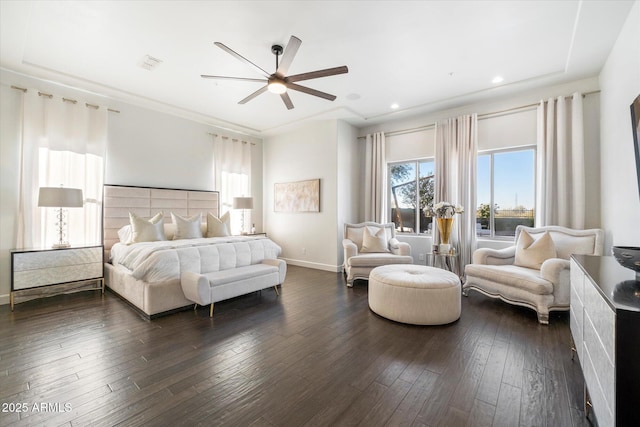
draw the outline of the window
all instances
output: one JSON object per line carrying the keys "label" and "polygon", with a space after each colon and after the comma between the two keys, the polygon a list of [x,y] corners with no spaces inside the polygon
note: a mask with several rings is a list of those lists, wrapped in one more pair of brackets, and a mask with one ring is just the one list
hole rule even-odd
{"label": "window", "polygon": [[[57,151],[41,147],[38,154],[39,174],[39,187],[50,186],[54,187],[64,184],[65,187],[78,188],[83,191],[84,204],[83,208],[73,209],[65,209],[65,221],[67,225],[64,229],[66,234],[66,240],[73,244],[99,244],[102,239],[102,229],[101,225],[102,211],[102,193],[104,170],[104,162],[102,157],[90,153],[80,154],[70,151]],[[59,240],[57,221],[57,209],[40,209],[40,234],[42,238],[43,246],[48,247]]]}
{"label": "window", "polygon": [[391,218],[395,225],[397,233],[431,233],[432,221],[430,217],[425,217],[422,209],[427,206],[433,204],[434,192],[434,159],[422,160],[389,164],[389,179]]}
{"label": "window", "polygon": [[535,148],[528,147],[516,149],[501,150],[479,153],[478,158],[477,193],[477,232],[479,237],[507,237],[514,236],[516,225],[522,225],[533,226],[535,209]]}
{"label": "window", "polygon": [[214,188],[220,192],[220,215],[230,211],[231,223],[231,234],[240,234],[241,228],[244,219],[245,229],[252,225],[251,210],[233,210],[233,197],[246,197],[251,195],[251,149],[252,143],[222,136],[214,135]]}

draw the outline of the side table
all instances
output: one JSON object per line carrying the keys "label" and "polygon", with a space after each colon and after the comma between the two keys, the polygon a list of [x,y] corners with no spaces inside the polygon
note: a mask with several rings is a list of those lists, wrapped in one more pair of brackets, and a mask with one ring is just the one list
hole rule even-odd
{"label": "side table", "polygon": [[88,283],[96,284],[91,288],[104,292],[103,255],[103,245],[74,247],[59,249],[16,249],[11,251],[11,285],[10,302],[12,312],[16,302],[15,299],[23,294],[29,299],[36,297],[46,296],[56,293],[65,293],[88,289],[84,286]]}
{"label": "side table", "polygon": [[426,265],[428,266],[440,268],[454,273],[460,277],[459,264],[459,255],[456,253],[432,253],[426,253]]}

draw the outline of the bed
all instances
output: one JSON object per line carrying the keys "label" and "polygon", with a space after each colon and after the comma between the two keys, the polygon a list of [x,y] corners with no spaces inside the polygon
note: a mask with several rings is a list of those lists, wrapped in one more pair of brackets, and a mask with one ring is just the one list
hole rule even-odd
{"label": "bed", "polygon": [[[217,301],[271,286],[274,279],[281,285],[285,272],[277,259],[281,250],[279,246],[265,236],[235,236],[201,237],[173,240],[172,213],[186,219],[201,215],[203,236],[207,236],[206,219],[209,215],[219,218],[219,193],[215,191],[186,190],[112,185],[105,185],[103,196],[103,236],[106,286],[126,301],[145,317],[151,319],[193,306],[194,297],[188,298],[183,290],[183,277],[206,276],[213,284],[215,276],[233,277],[234,272],[255,269],[263,265],[277,265],[279,269],[269,282],[253,276],[250,288],[227,283],[225,292],[211,298]],[[160,212],[164,214],[162,221],[164,232],[168,240],[132,243],[123,237],[130,223],[130,213],[145,219],[151,218]]]}

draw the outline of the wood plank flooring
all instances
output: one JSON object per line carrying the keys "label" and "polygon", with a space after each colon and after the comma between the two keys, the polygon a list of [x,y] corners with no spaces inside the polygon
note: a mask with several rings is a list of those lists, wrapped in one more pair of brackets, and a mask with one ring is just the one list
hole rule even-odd
{"label": "wood plank flooring", "polygon": [[220,426],[589,426],[582,410],[583,377],[578,363],[571,360],[568,313],[551,314],[550,326],[538,325],[534,311],[493,300],[474,292],[462,299],[462,317],[451,325],[425,327],[399,324],[377,316],[368,309],[366,281],[347,289],[343,275],[291,266],[279,297],[269,289],[217,304],[213,320],[205,307],[146,321],[112,293],[85,292],[20,303],[12,314],[7,305],[0,308],[0,425],[105,426]]}

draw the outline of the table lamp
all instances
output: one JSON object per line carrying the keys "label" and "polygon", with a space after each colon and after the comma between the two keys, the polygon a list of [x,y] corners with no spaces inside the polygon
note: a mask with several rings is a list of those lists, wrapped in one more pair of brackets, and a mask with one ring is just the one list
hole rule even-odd
{"label": "table lamp", "polygon": [[78,207],[83,207],[83,194],[81,189],[58,187],[40,187],[39,192],[38,207],[51,207],[58,208],[58,212],[56,217],[57,221],[56,225],[58,229],[58,242],[53,244],[52,248],[66,248],[70,247],[69,242],[65,241],[65,221],[63,208]]}
{"label": "table lamp", "polygon": [[241,220],[241,234],[246,234],[244,225],[245,219],[245,211],[248,209],[253,209],[253,197],[233,197],[233,209],[243,209]]}

